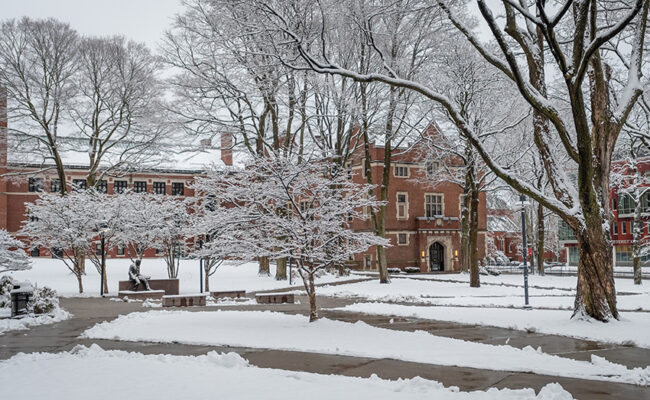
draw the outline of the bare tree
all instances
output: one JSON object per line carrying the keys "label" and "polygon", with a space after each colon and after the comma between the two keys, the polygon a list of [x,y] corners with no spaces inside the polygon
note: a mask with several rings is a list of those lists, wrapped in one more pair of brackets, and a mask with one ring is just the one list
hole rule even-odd
{"label": "bare tree", "polygon": [[46,169],[54,165],[60,183],[59,188],[61,194],[66,194],[65,173],[61,152],[65,151],[66,142],[61,135],[61,128],[65,123],[67,105],[76,94],[74,75],[78,69],[76,62],[78,35],[69,25],[53,19],[35,20],[25,17],[19,21],[11,20],[3,22],[0,28],[0,85],[5,86],[8,96],[8,113],[12,121],[7,131],[12,137],[11,144],[16,154],[26,153],[30,158],[37,157]]}
{"label": "bare tree", "polygon": [[[512,42],[510,33],[498,24],[493,12],[484,0],[477,0],[482,19],[486,22],[499,48],[494,51],[483,45],[476,35],[461,20],[446,1],[440,0],[437,4],[447,11],[453,23],[485,59],[506,76],[527,103],[548,120],[554,129],[547,134],[557,137],[570,159],[577,164],[577,183],[569,179],[563,168],[547,150],[549,139],[542,130],[533,142],[544,164],[553,195],[544,194],[517,174],[503,168],[483,145],[479,136],[450,99],[438,91],[433,83],[412,77],[403,76],[384,61],[380,70],[364,73],[343,68],[330,55],[327,48],[331,45],[322,34],[318,46],[307,47],[304,35],[293,29],[297,21],[303,21],[306,17],[292,13],[292,8],[272,2],[252,2],[252,8],[260,17],[257,23],[266,26],[265,35],[279,45],[290,44],[299,58],[285,59],[285,63],[299,69],[307,68],[320,73],[346,76],[362,82],[382,82],[391,86],[413,91],[444,107],[460,131],[471,143],[483,160],[496,175],[516,190],[529,196],[560,216],[576,233],[579,244],[578,282],[573,317],[590,317],[603,321],[618,317],[612,266],[612,248],[607,224],[602,224],[603,219],[609,218],[609,176],[612,152],[621,130],[643,90],[641,70],[649,2],[645,0],[626,0],[627,9],[610,10],[605,4],[593,1],[566,1],[553,10],[546,8],[543,1],[529,2],[502,0],[501,9],[513,14],[517,20],[534,26],[541,35],[544,48],[550,49],[554,62],[543,64],[548,68],[553,67],[561,78],[562,88],[570,112],[567,116],[553,103],[547,99],[524,73],[531,60],[517,56],[526,53],[527,41]],[[604,45],[623,35],[634,37],[629,47],[620,46],[617,51],[627,63],[625,84],[619,85],[608,79],[612,72],[611,56]],[[340,3],[321,2],[313,6],[317,11],[310,14],[324,32],[335,25],[328,17]],[[361,25],[376,18],[377,10],[356,21]],[[421,10],[412,8],[412,21]],[[386,57],[380,49],[376,49],[385,61]],[[376,37],[380,34],[375,30],[371,33]]]}
{"label": "bare tree", "polygon": [[154,56],[145,45],[126,40],[122,37],[93,37],[81,39],[76,61],[78,69],[74,77],[74,82],[79,91],[68,108],[72,121],[80,133],[80,141],[85,143],[89,157],[87,179],[87,188],[94,187],[104,174],[135,166],[141,167],[157,154],[157,142],[164,131],[164,122],[161,113],[161,86],[157,79],[160,69],[159,64]]}

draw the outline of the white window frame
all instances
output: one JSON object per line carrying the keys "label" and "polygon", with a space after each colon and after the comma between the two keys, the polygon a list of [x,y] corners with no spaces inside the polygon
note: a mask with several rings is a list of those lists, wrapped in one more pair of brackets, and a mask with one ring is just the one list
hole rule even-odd
{"label": "white window frame", "polygon": [[[441,217],[445,215],[445,209],[444,194],[442,193],[425,193],[424,196],[424,213],[425,217],[430,218],[434,218]],[[427,204],[428,206],[427,197],[430,196],[439,196],[440,198],[440,213],[439,215],[435,215],[429,216],[427,213]]]}
{"label": "white window frame", "polygon": [[[396,219],[401,220],[407,220],[409,217],[409,203],[408,192],[397,192],[396,195]],[[400,206],[399,197],[400,195],[404,195],[406,200],[404,204],[404,214],[402,217],[400,214]]]}

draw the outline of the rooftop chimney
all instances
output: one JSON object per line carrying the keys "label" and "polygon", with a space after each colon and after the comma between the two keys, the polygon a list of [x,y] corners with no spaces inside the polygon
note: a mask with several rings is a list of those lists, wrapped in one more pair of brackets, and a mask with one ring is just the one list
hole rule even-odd
{"label": "rooftop chimney", "polygon": [[231,133],[227,132],[221,132],[221,145],[220,147],[221,159],[224,164],[228,166],[233,166],[233,153],[232,149],[233,145],[233,138]]}

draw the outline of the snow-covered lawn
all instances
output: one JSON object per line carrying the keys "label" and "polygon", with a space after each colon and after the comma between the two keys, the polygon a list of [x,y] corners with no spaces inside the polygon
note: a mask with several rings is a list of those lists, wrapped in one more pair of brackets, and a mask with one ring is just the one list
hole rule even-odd
{"label": "snow-covered lawn", "polygon": [[[233,264],[224,263],[210,279],[210,290],[214,291],[223,290],[244,290],[248,291],[271,290],[280,288],[289,287],[289,280],[279,281],[274,280],[275,266],[271,264],[271,277],[259,277],[257,263]],[[48,286],[54,289],[63,297],[79,296],[77,281],[73,274],[66,268],[62,261],[49,258],[33,258],[33,266],[31,270],[14,272],[9,275],[18,280],[27,280],[40,286]],[[180,293],[199,293],[199,262],[195,260],[182,260],[179,270],[180,288]],[[116,295],[118,290],[118,281],[128,279],[128,268],[131,262],[127,259],[108,259],[106,268],[109,287],[109,295]],[[93,264],[87,260],[86,267],[87,275],[83,277],[84,292],[83,296],[99,296],[99,274]],[[150,276],[154,279],[163,279],[167,278],[166,266],[163,259],[143,259],[141,269],[142,274]],[[317,279],[317,283],[327,283],[360,278],[358,276],[338,277],[332,274],[327,274]],[[295,287],[302,288],[302,280],[294,279],[293,283]]]}
{"label": "snow-covered lawn", "polygon": [[[523,295],[523,290],[517,287],[485,285],[480,288],[471,288],[465,283],[403,278],[393,278],[390,284],[380,284],[377,280],[367,281],[337,286],[325,286],[317,289],[317,294],[329,296],[351,298],[359,297],[375,301],[422,301],[428,298],[479,296],[487,297],[506,296],[516,296]],[[530,288],[530,296],[565,296],[571,292],[555,289],[540,289]]]}
{"label": "snow-covered lawn", "polygon": [[437,336],[422,331],[410,332],[373,327],[362,322],[352,323],[322,319],[310,324],[305,316],[271,312],[245,311],[190,312],[182,311],[150,311],[120,316],[115,320],[98,324],[82,333],[82,337],[94,339],[104,339],[159,342],[163,343],[176,342],[190,344],[239,346],[244,347],[279,349],[375,358],[389,358],[429,364],[469,367],[494,370],[517,371],[596,380],[613,381],[646,385],[650,380],[650,367],[631,369],[594,356],[591,362],[579,361],[547,354],[529,347],[522,350],[509,346],[490,345]]}
{"label": "snow-covered lawn", "polygon": [[0,335],[9,330],[26,330],[33,326],[48,324],[50,324],[68,319],[71,315],[67,312],[59,308],[55,310],[52,314],[33,316],[28,316],[18,319],[4,318],[10,316],[11,312],[10,308],[0,309]]}
{"label": "snow-covered lawn", "polygon": [[532,330],[540,333],[561,335],[598,341],[622,344],[634,344],[641,347],[650,348],[650,313],[644,312],[633,312],[621,313],[621,320],[604,323],[598,321],[570,320],[571,313],[560,310],[532,310],[497,308],[461,307],[440,307],[412,306],[383,303],[357,303],[336,309],[340,311],[419,318],[470,324],[493,326],[521,330]]}
{"label": "snow-covered lawn", "polygon": [[[575,291],[577,283],[577,277],[573,276],[529,275],[529,287],[565,289]],[[469,273],[454,273],[452,274],[430,274],[402,275],[393,277],[393,281],[402,279],[419,280],[452,281],[453,282],[465,282],[469,283]],[[480,276],[480,280],[482,284],[497,285],[515,285],[523,287],[523,274],[502,274],[498,276]],[[626,278],[616,278],[615,283],[617,292],[637,293],[650,293],[650,280],[641,285],[634,285],[633,280]],[[377,273],[367,273],[359,271],[355,273],[362,276],[375,276]]]}
{"label": "snow-covered lawn", "polygon": [[[558,384],[547,384],[536,397],[533,389],[510,390],[506,389],[469,392],[460,392],[456,387],[446,388],[440,383],[420,378],[392,381],[376,378],[359,378],[260,368],[251,366],[236,353],[221,353],[211,352],[206,355],[195,356],[146,355],[121,351],[105,351],[95,344],[89,347],[79,346],[69,352],[50,354],[46,353],[20,354],[0,363],[0,386],[6,398],[53,399],[94,399],[98,400],[131,399],[280,399],[296,398],[298,394],[313,400],[346,399],[419,399],[482,400],[493,399],[516,400],[567,400],[573,397]],[[39,384],[33,384],[36,376]]]}

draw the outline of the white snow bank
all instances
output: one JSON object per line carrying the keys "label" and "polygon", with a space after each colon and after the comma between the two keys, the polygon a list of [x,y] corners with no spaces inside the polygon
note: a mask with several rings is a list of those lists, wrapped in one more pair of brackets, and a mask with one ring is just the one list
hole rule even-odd
{"label": "white snow bank", "polygon": [[[4,319],[0,319],[0,335],[7,331],[14,330],[26,330],[33,326],[56,323],[70,318],[71,314],[64,310],[57,307],[51,314],[25,316],[19,319],[14,319],[8,318]],[[11,309],[0,309],[0,317],[8,317],[11,313]]]}
{"label": "white snow bank", "polygon": [[650,368],[630,370],[621,365],[604,367],[600,365],[544,354],[531,349],[519,349],[509,346],[490,345],[437,336],[422,331],[410,332],[378,328],[359,322],[353,324],[325,319],[310,323],[305,316],[271,312],[249,311],[188,312],[184,311],[150,311],[120,316],[115,320],[98,324],[82,333],[82,337],[94,339],[105,339],[210,345],[221,345],[301,351],[375,358],[389,358],[429,364],[459,366],[495,370],[530,372],[548,375],[630,383],[645,385],[650,381]]}
{"label": "white snow bank", "polygon": [[[28,280],[39,286],[47,286],[53,288],[61,297],[74,297],[78,296],[99,297],[99,273],[89,259],[86,263],[86,274],[83,278],[84,294],[79,296],[76,277],[65,267],[62,261],[49,258],[31,258],[33,265],[32,270],[22,271],[17,271],[7,274],[18,280]],[[258,263],[231,264],[225,262],[210,278],[210,290],[215,291],[243,290],[250,291],[270,290],[289,287],[289,280],[275,281],[275,265],[271,264],[271,276],[258,276]],[[179,270],[180,294],[199,292],[200,273],[198,260],[181,260]],[[117,295],[119,280],[128,280],[128,268],[131,263],[130,259],[108,259],[106,267],[109,290],[109,295]],[[162,258],[146,258],[142,261],[141,272],[155,279],[167,279],[166,264]],[[360,278],[357,276],[338,277],[333,274],[327,274],[316,279],[316,283],[325,283],[338,282]],[[294,286],[302,288],[302,281],[298,279],[293,281]]]}
{"label": "white snow bank", "polygon": [[[317,289],[317,294],[323,296],[330,296],[348,298],[358,297],[374,301],[419,302],[426,302],[428,298],[480,296],[486,297],[507,296],[518,296],[523,295],[523,289],[517,287],[503,286],[489,286],[485,285],[479,288],[471,288],[467,283],[441,282],[433,280],[407,279],[392,279],[391,284],[381,284],[375,280],[336,286],[325,286]],[[569,293],[563,290],[551,289],[531,289],[529,292],[531,296],[565,296]]]}
{"label": "white snow bank", "polygon": [[594,320],[572,320],[570,311],[554,310],[532,310],[497,308],[457,307],[446,307],[438,306],[434,307],[412,306],[382,303],[357,303],[335,309],[340,311],[355,312],[370,314],[402,316],[470,324],[491,326],[565,336],[619,344],[628,344],[632,343],[640,347],[650,348],[650,313],[642,312],[630,312],[621,314],[621,320],[604,323]]}
{"label": "white snow bank", "polygon": [[[543,275],[536,275],[529,275],[529,286],[541,288],[554,288],[575,291],[577,284],[577,276],[561,276]],[[392,282],[403,279],[416,280],[428,280],[469,283],[469,273],[454,273],[452,274],[432,274],[402,275],[392,278]],[[481,284],[496,285],[516,285],[523,288],[523,274],[502,274],[498,276],[480,276]],[[617,292],[640,293],[650,293],[650,285],[646,284],[639,285],[635,285],[632,279],[624,278],[615,278],[615,284]],[[371,277],[377,273],[352,272],[359,275]]]}
{"label": "white snow bank", "polygon": [[[418,302],[427,304],[443,306],[461,306],[484,307],[522,307],[525,302],[522,288],[522,294],[518,296],[499,296],[489,297],[489,296],[434,298],[419,298]],[[567,310],[574,310],[575,295],[569,295],[567,296],[531,296],[528,303],[534,307]],[[617,307],[619,311],[646,311],[650,310],[650,295],[646,294],[637,294],[635,295],[621,295],[617,296]]]}
{"label": "white snow bank", "polygon": [[[482,400],[493,399],[518,400],[567,400],[573,397],[557,383],[548,384],[536,395],[533,389],[508,390],[490,389],[486,391],[461,392],[455,387],[445,388],[441,383],[420,378],[391,381],[378,378],[358,378],[252,367],[236,353],[213,353],[197,356],[146,355],[121,351],[105,351],[95,344],[90,347],[78,346],[69,352],[50,354],[46,353],[20,354],[0,363],[0,385],[6,398],[54,399],[83,399],[106,400],[121,399],[280,399],[295,398],[297,394],[302,393],[315,400],[344,399],[435,399]],[[74,382],[70,381],[70,372],[74,372]],[[38,384],[34,384],[34,377],[38,377]]]}

